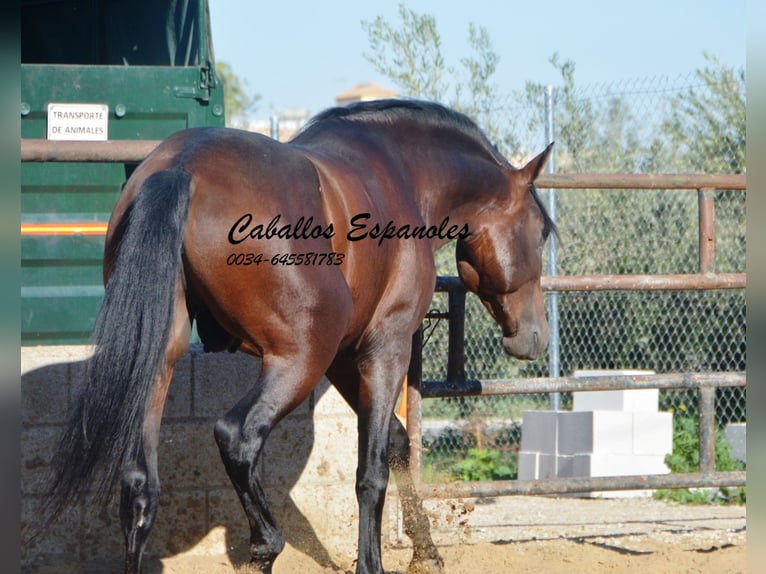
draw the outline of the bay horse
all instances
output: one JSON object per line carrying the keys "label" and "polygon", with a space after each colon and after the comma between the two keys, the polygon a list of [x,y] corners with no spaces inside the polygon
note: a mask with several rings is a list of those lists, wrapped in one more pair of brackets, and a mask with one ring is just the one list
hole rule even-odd
{"label": "bay horse", "polygon": [[391,465],[402,497],[406,532],[414,540],[410,572],[443,572],[443,562],[431,539],[429,524],[408,471],[408,437],[393,412],[410,359],[412,338],[429,308],[435,284],[434,250],[455,238],[458,273],[468,289],[477,294],[501,329],[503,350],[515,357],[532,360],[546,350],[548,331],[540,283],[542,246],[554,228],[533,186],[550,155],[550,146],[521,169],[512,168],[470,118],[437,104],[411,100],[383,100],[330,109],[317,115],[287,144],[253,133],[227,128],[191,128],[171,135],[146,157],[129,178],[109,221],[104,256],[105,295],[94,329],[94,353],[89,361],[82,390],[53,461],[48,510],[52,518],[88,490],[105,499],[115,485],[120,487],[120,520],[126,543],[125,573],[138,574],[147,539],[156,518],[160,493],[157,456],[162,412],[175,364],[188,348],[193,321],[206,351],[242,351],[262,358],[262,369],[246,395],[214,424],[214,435],[225,467],[249,520],[251,569],[268,574],[285,543],[266,500],[256,468],[268,434],[283,417],[302,402],[325,375],[357,414],[359,443],[356,488],[359,510],[357,573],[382,573],[380,540],[383,503]]}

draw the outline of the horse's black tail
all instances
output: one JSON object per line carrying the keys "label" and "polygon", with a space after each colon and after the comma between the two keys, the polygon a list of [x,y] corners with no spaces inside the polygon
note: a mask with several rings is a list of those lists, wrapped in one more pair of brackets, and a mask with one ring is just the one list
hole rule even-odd
{"label": "horse's black tail", "polygon": [[37,534],[52,524],[62,511],[88,493],[95,495],[97,502],[105,502],[118,478],[124,461],[136,458],[142,447],[142,429],[146,407],[158,372],[163,367],[174,307],[174,290],[182,262],[182,243],[191,194],[191,177],[181,169],[155,172],[146,179],[115,231],[119,244],[93,334],[94,352],[87,365],[85,379],[69,417],[69,421],[52,461],[47,495],[43,504],[44,522],[32,529]]}

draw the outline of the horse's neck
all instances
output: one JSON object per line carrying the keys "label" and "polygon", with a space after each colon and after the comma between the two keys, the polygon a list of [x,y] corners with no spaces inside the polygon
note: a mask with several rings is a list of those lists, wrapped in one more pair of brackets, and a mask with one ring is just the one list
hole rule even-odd
{"label": "horse's neck", "polygon": [[406,147],[402,150],[403,158],[414,157],[408,166],[414,185],[415,200],[419,207],[423,218],[428,225],[439,225],[447,216],[453,224],[472,223],[478,215],[500,199],[507,190],[506,176],[502,168],[489,158],[478,155],[463,155],[456,157],[455,152],[450,150],[436,150],[428,156],[432,159],[430,165],[415,153],[409,155]]}

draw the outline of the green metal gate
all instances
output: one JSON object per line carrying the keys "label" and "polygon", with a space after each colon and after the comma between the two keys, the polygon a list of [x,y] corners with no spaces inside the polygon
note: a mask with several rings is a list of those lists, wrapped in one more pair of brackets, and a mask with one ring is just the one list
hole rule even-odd
{"label": "green metal gate", "polygon": [[[145,0],[130,2],[115,0],[56,0],[50,2],[22,1],[21,138],[26,139],[57,139],[161,140],[176,131],[193,126],[224,125],[223,89],[215,73],[207,0]],[[21,164],[22,345],[87,343],[103,293],[101,264],[106,224],[126,179],[137,163],[33,162]]]}

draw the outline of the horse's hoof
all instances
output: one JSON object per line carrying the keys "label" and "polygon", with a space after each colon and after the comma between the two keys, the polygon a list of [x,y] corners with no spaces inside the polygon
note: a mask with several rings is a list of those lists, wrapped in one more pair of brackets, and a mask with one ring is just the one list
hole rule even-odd
{"label": "horse's hoof", "polygon": [[272,574],[274,559],[268,560],[261,560],[254,558],[250,562],[242,564],[240,567],[234,570],[239,574]]}
{"label": "horse's hoof", "polygon": [[442,574],[445,572],[444,567],[444,563],[440,556],[436,558],[426,558],[411,562],[407,570],[407,574]]}

